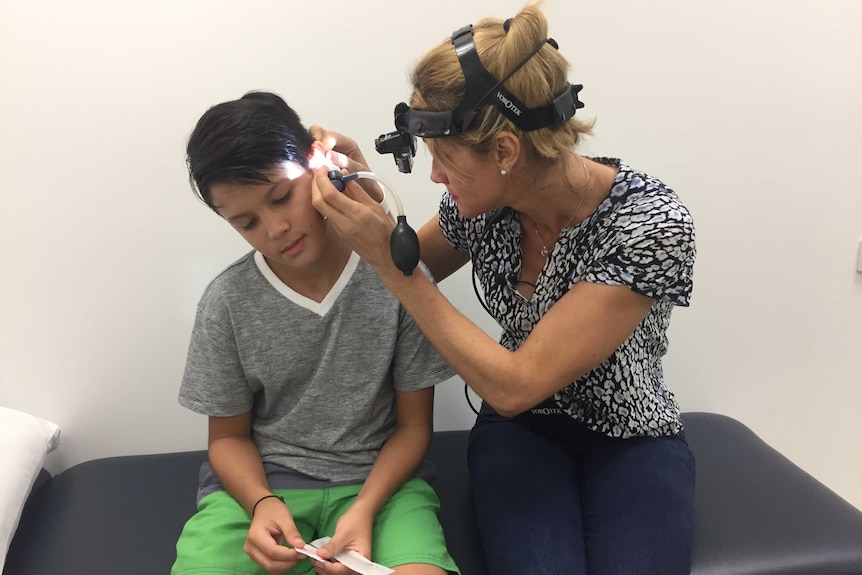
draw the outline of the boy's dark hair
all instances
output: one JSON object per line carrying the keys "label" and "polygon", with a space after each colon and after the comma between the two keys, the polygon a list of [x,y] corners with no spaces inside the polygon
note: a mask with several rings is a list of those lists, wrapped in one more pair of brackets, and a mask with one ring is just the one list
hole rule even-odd
{"label": "boy's dark hair", "polygon": [[211,185],[218,183],[235,183],[269,181],[263,172],[284,161],[296,162],[306,168],[313,139],[295,111],[278,95],[268,92],[249,92],[239,99],[218,104],[209,109],[198,121],[188,141],[186,161],[191,185],[196,195],[212,209],[216,211],[211,199]]}

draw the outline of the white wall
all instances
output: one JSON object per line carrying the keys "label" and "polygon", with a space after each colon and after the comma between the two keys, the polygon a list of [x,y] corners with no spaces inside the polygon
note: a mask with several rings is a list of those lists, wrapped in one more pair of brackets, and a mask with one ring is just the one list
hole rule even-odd
{"label": "white wall", "polygon": [[[204,448],[205,420],[177,406],[176,397],[196,300],[208,279],[247,249],[237,235],[194,199],[188,187],[183,160],[184,143],[196,119],[210,105],[262,87],[282,93],[308,123],[319,123],[355,136],[372,156],[372,138],[392,128],[392,106],[408,96],[407,71],[423,51],[458,27],[486,15],[513,16],[521,0],[411,2],[95,0],[1,0],[0,5],[0,398],[1,404],[50,418],[63,426],[62,446],[48,461],[55,472],[83,460],[116,454]],[[573,2],[556,0],[547,4],[553,35],[573,64],[571,80],[584,83],[585,112],[599,121],[585,153],[619,156],[675,187],[695,213],[699,249],[693,307],[676,311],[665,371],[685,410],[706,410],[732,415],[855,505],[862,508],[862,275],[855,272],[856,249],[862,237],[862,3],[852,0],[746,0]],[[432,214],[441,191],[427,181],[428,157],[420,151],[414,176],[398,174],[390,157],[373,157],[373,168],[401,190],[411,222],[418,226]],[[471,420],[460,383],[453,381],[440,388],[437,421],[440,428],[467,428]],[[497,333],[474,301],[466,272],[441,288],[490,332]]]}

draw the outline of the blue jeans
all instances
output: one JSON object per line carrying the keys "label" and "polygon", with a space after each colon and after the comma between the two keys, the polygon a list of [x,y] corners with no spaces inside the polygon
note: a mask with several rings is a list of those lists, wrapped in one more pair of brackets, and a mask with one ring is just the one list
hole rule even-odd
{"label": "blue jeans", "polygon": [[564,414],[539,415],[528,412],[510,420],[502,417],[485,404],[471,432],[468,456],[477,520],[491,575],[525,574],[546,575],[689,575],[694,534],[694,458],[682,433],[675,436],[616,439],[591,431]]}

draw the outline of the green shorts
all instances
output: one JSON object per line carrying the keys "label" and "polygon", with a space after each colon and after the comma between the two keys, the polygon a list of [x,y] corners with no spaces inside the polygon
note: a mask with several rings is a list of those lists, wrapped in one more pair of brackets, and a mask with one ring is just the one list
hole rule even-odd
{"label": "green shorts", "polygon": [[[375,515],[372,531],[372,561],[390,567],[413,563],[431,564],[453,573],[460,573],[447,550],[442,529],[438,520],[439,501],[434,491],[423,479],[412,479],[404,484]],[[243,547],[251,520],[247,513],[227,491],[217,491],[200,500],[197,513],[188,520],[177,543],[177,559],[171,571],[171,575],[225,575],[244,574],[267,575],[265,571],[245,554]],[[275,489],[274,493],[283,497],[304,540],[309,542],[319,537],[333,534],[336,522],[352,503],[362,486],[352,485],[323,489]],[[311,560],[303,559],[288,574],[293,575],[314,574]]]}

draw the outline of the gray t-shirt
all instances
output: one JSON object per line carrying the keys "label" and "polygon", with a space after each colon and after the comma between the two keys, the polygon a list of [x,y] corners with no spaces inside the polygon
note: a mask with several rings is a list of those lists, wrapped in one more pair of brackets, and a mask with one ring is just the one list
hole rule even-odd
{"label": "gray t-shirt", "polygon": [[199,303],[179,397],[180,405],[207,416],[234,416],[252,410],[252,435],[267,469],[284,468],[301,476],[329,482],[361,482],[368,474],[380,450],[393,431],[396,420],[394,391],[412,391],[430,387],[454,375],[371,267],[353,253],[339,279],[322,302],[316,302],[290,289],[271,271],[260,253],[251,252],[224,270],[207,287]]}

